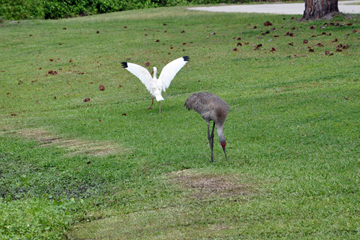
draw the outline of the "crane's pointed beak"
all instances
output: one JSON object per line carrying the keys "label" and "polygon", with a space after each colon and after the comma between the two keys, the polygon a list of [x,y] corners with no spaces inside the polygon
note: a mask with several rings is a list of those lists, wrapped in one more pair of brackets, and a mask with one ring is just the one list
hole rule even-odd
{"label": "crane's pointed beak", "polygon": [[227,161],[227,157],[225,147],[223,147],[223,149],[225,156],[225,157]]}

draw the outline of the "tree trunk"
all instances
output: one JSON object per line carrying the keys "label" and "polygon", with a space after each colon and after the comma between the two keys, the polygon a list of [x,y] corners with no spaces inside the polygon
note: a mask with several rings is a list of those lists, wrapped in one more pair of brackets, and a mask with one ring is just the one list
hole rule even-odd
{"label": "tree trunk", "polygon": [[321,18],[330,13],[339,12],[338,7],[338,0],[305,0],[305,10],[303,16],[304,19],[317,19]]}

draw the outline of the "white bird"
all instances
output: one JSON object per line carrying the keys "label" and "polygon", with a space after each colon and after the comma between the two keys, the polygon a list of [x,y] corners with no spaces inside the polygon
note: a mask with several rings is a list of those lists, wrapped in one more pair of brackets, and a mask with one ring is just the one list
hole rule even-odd
{"label": "white bird", "polygon": [[172,61],[163,68],[161,74],[157,80],[157,68],[153,66],[153,78],[147,69],[139,65],[132,63],[126,62],[122,62],[122,67],[126,69],[140,79],[142,83],[146,86],[147,90],[153,95],[151,106],[147,109],[151,109],[155,97],[159,104],[159,112],[161,112],[161,101],[165,99],[161,96],[161,91],[164,91],[169,87],[171,82],[174,78],[177,73],[189,60],[189,56],[185,56]]}

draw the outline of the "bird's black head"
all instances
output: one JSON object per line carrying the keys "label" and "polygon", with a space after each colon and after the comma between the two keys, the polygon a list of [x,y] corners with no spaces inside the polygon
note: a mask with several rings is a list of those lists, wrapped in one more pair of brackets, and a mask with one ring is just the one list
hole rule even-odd
{"label": "bird's black head", "polygon": [[183,56],[184,61],[189,61],[189,56]]}

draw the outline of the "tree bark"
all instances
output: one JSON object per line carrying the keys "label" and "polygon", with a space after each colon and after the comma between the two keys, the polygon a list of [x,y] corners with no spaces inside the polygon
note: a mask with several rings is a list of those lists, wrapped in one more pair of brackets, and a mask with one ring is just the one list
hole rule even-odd
{"label": "tree bark", "polygon": [[305,0],[305,10],[303,16],[304,19],[317,19],[321,18],[330,13],[339,12],[338,7],[338,0]]}

